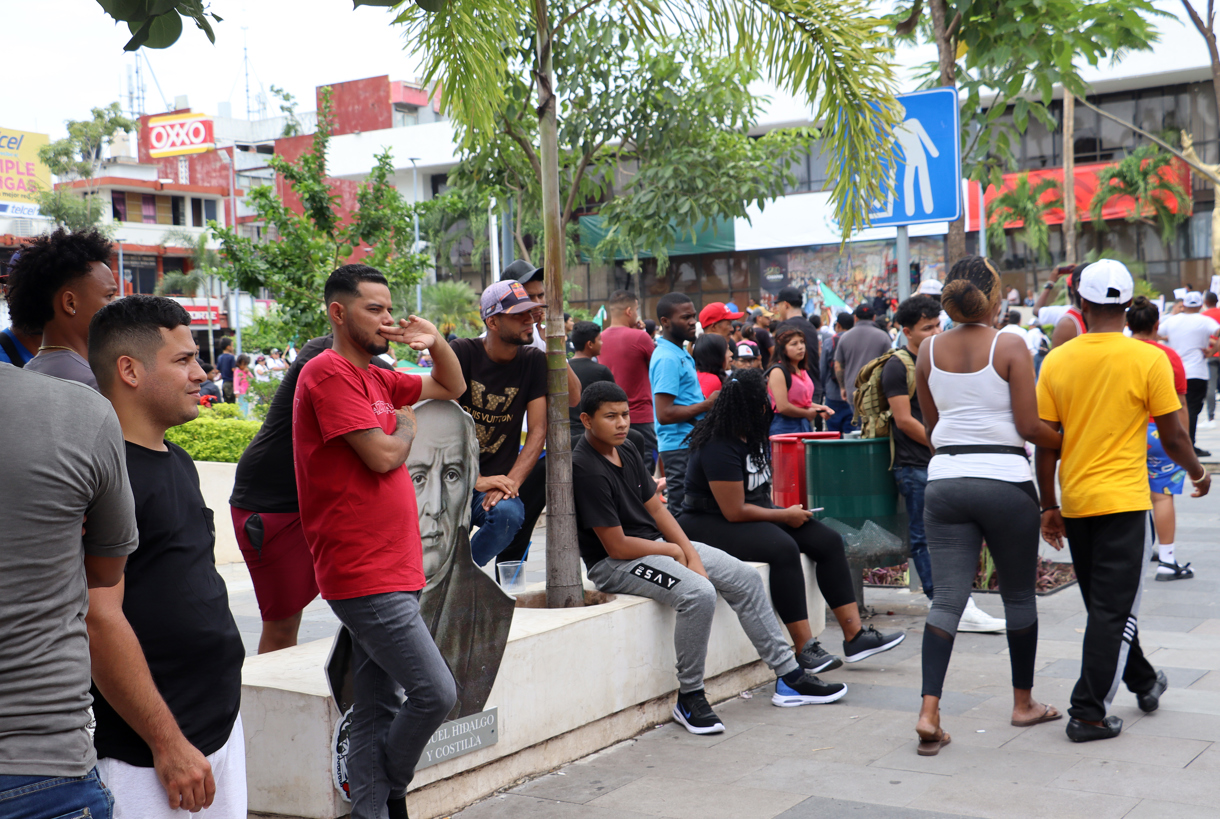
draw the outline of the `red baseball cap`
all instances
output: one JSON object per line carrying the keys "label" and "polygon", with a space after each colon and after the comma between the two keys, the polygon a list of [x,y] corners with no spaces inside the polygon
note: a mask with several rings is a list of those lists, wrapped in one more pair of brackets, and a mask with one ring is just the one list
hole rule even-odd
{"label": "red baseball cap", "polygon": [[708,304],[703,307],[699,314],[699,323],[705,328],[723,320],[737,320],[743,318],[744,312],[730,312],[724,303],[720,302],[714,302]]}

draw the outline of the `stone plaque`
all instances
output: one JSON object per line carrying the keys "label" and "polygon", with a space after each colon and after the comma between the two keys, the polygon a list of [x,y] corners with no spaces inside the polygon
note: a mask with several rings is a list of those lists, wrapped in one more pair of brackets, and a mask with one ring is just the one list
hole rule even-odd
{"label": "stone plaque", "polygon": [[498,709],[494,707],[484,711],[444,723],[434,734],[426,746],[417,766],[417,771],[497,743],[499,734]]}

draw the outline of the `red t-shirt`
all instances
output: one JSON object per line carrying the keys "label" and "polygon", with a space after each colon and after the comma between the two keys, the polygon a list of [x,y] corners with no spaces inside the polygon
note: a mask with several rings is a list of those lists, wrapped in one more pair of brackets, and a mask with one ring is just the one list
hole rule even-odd
{"label": "red t-shirt", "polygon": [[649,379],[649,363],[656,345],[645,331],[629,327],[611,326],[601,332],[603,346],[597,361],[610,369],[617,382],[628,394],[631,423],[655,423],[651,386]]}
{"label": "red t-shirt", "polygon": [[698,372],[697,376],[700,387],[705,398],[709,398],[713,393],[721,389],[723,385],[722,379],[714,374],[703,372]]}
{"label": "red t-shirt", "polygon": [[1178,395],[1184,395],[1187,390],[1187,379],[1183,363],[1178,353],[1169,347],[1159,342],[1146,339],[1142,339],[1147,343],[1151,344],[1164,352],[1169,359],[1173,373],[1174,389]]}
{"label": "red t-shirt", "polygon": [[346,599],[390,592],[421,590],[425,584],[415,491],[405,466],[383,474],[372,471],[341,436],[353,431],[378,427],[391,435],[398,424],[394,409],[415,403],[421,395],[422,378],[379,368],[359,369],[334,351],[326,349],[300,371],[294,398],[293,423],[294,460],[303,530],[313,556],[317,583],[323,599]]}
{"label": "red t-shirt", "polygon": [[[1203,315],[1207,316],[1220,323],[1220,307],[1202,311]],[[1220,351],[1212,357],[1220,358]]]}

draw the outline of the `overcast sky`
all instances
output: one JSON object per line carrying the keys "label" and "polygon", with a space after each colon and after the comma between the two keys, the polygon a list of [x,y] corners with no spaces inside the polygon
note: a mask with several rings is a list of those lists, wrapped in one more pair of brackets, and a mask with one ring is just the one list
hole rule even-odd
{"label": "overcast sky", "polygon": [[[251,107],[257,109],[256,96],[261,89],[268,95],[268,114],[278,114],[278,103],[270,97],[270,85],[283,87],[298,98],[300,111],[313,111],[316,85],[386,74],[397,80],[415,79],[419,70],[406,51],[398,28],[389,24],[394,14],[383,9],[366,7],[353,10],[351,0],[212,0],[211,8],[225,20],[215,26],[218,43],[214,46],[188,21],[179,42],[169,50],[146,50],[153,74],[145,73],[146,111],[159,112],[178,95],[187,94],[193,110],[216,114],[218,102],[230,102],[235,117],[245,116],[246,100],[243,44],[249,49]],[[64,135],[64,120],[87,118],[90,108],[118,100],[127,108],[127,71],[136,58],[121,50],[130,35],[125,25],[116,26],[94,0],[29,0],[4,4],[5,60],[9,76],[0,105],[0,127],[46,133],[56,138]],[[1155,71],[1208,64],[1202,39],[1188,23],[1167,20],[1157,22],[1163,37],[1154,54],[1134,55],[1118,67],[1086,72],[1086,78]],[[775,102],[771,120],[804,106],[772,92]],[[909,65],[929,59],[930,49],[917,54],[899,54],[900,61]],[[1160,0],[1158,6],[1176,15],[1184,14],[1178,0]]]}

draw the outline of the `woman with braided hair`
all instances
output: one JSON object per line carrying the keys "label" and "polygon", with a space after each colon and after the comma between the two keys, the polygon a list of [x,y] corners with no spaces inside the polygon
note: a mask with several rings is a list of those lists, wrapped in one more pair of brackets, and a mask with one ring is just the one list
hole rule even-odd
{"label": "woman with braided hair", "polygon": [[845,660],[853,663],[900,644],[905,635],[901,633],[882,634],[872,627],[862,628],[841,535],[816,520],[798,504],[781,510],[771,502],[770,446],[771,413],[764,376],[759,370],[741,369],[727,377],[716,402],[690,434],[684,506],[677,520],[691,539],[711,544],[742,561],[769,563],[772,602],[798,650],[798,663],[813,672],[838,668],[843,662],[823,649],[812,633],[808,620],[805,583],[800,557],[804,553],[815,561],[817,584],[843,630]]}

